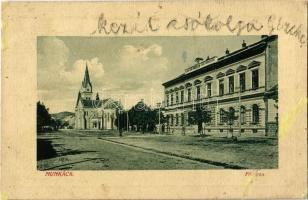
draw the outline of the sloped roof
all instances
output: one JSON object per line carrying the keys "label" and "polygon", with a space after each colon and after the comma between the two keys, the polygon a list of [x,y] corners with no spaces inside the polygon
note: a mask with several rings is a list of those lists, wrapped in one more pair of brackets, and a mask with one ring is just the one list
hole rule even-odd
{"label": "sloped roof", "polygon": [[110,98],[106,99],[104,99],[103,102],[103,108],[106,109],[123,109],[123,108],[122,104],[118,101],[116,101]]}
{"label": "sloped roof", "polygon": [[99,108],[101,107],[103,102],[100,100],[95,100],[81,99],[81,102],[84,108]]}

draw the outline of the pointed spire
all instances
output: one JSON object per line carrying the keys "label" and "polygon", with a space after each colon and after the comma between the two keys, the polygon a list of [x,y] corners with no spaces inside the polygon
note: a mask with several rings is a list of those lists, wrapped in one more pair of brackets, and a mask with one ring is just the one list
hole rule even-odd
{"label": "pointed spire", "polygon": [[88,69],[87,62],[86,63],[86,69],[85,70],[84,79],[82,83],[83,87],[86,87],[88,83],[91,87],[92,87],[91,83]]}

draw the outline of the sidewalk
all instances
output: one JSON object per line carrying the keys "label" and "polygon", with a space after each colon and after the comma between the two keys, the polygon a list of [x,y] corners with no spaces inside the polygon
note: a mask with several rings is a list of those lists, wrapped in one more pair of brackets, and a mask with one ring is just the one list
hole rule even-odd
{"label": "sidewalk", "polygon": [[165,136],[157,135],[154,137],[146,137],[134,136],[136,137],[129,136],[118,138],[120,137],[99,137],[105,139],[123,144],[129,145],[168,154],[194,159],[200,159],[213,162],[222,163],[226,165],[235,166],[240,168],[259,169],[272,169],[278,167],[278,148],[277,139],[265,138],[239,138],[237,142],[235,142],[227,138],[202,137],[194,136]]}

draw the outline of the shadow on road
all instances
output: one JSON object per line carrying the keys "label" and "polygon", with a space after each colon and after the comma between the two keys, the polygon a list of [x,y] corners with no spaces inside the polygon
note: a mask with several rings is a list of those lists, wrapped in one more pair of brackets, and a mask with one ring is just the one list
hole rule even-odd
{"label": "shadow on road", "polygon": [[80,154],[87,153],[93,153],[97,151],[84,151],[68,149],[60,148],[63,150],[59,151],[56,151],[54,147],[65,146],[61,144],[52,144],[52,141],[51,141],[47,139],[37,139],[37,161],[63,156]]}
{"label": "shadow on road", "polygon": [[41,160],[52,158],[57,156],[57,154],[55,150],[52,146],[51,143],[53,143],[49,140],[43,139],[37,139],[37,159],[38,161]]}

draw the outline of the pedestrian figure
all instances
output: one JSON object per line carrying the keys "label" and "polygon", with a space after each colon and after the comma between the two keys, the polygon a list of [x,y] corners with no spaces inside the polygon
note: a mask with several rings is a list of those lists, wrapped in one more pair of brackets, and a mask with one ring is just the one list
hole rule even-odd
{"label": "pedestrian figure", "polygon": [[182,135],[185,135],[185,126],[182,126]]}

